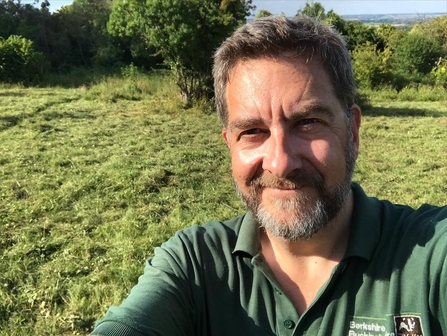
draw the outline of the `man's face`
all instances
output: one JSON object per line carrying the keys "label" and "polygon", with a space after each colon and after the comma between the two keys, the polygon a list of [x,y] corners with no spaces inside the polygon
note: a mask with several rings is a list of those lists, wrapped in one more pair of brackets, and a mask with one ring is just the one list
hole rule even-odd
{"label": "man's face", "polygon": [[328,77],[321,64],[314,60],[307,64],[304,60],[283,58],[273,59],[263,58],[239,62],[231,73],[227,88],[228,123],[222,133],[231,153],[232,171],[238,193],[250,211],[254,214],[261,225],[274,235],[291,241],[308,239],[328,224],[342,208],[350,191],[350,183],[355,161],[358,153],[360,116],[360,109],[355,105],[350,108],[354,116],[348,122],[342,105],[335,95]]}

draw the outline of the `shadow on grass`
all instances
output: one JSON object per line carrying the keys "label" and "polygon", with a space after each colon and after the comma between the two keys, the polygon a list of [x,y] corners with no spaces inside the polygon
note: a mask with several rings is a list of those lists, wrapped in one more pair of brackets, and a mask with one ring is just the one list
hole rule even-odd
{"label": "shadow on grass", "polygon": [[447,117],[447,113],[438,112],[428,109],[401,108],[388,108],[380,107],[366,106],[362,108],[362,115],[372,117],[379,117],[383,116],[388,117],[435,117],[433,118]]}
{"label": "shadow on grass", "polygon": [[25,96],[25,94],[21,92],[0,92],[0,97],[21,97]]}
{"label": "shadow on grass", "polygon": [[[77,98],[69,98],[58,101],[52,102],[47,103],[37,107],[30,113],[23,113],[15,115],[0,116],[0,132],[4,131],[17,125],[21,122],[26,119],[31,119],[50,107],[57,105],[65,104],[80,99],[79,97]],[[76,119],[96,119],[96,117],[91,115],[84,111],[78,111],[77,113],[67,112],[49,112],[45,113],[44,117],[45,121],[50,121],[54,119],[61,119],[65,118]]]}

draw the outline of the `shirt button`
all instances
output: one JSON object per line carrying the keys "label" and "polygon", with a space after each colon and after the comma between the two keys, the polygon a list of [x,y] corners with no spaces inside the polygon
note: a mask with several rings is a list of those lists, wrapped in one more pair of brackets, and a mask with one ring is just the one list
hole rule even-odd
{"label": "shirt button", "polygon": [[275,287],[275,291],[278,295],[282,295],[282,293],[279,289]]}
{"label": "shirt button", "polygon": [[285,328],[290,329],[294,328],[294,324],[295,325],[293,321],[288,319],[284,321],[284,324]]}

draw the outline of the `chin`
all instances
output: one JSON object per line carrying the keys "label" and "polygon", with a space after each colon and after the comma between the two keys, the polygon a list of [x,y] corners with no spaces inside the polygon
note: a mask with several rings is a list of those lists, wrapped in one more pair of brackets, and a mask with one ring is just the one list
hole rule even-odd
{"label": "chin", "polygon": [[330,219],[321,201],[317,200],[314,202],[305,202],[299,201],[297,205],[297,199],[293,199],[285,201],[279,200],[274,208],[268,208],[260,204],[254,214],[260,226],[266,229],[273,235],[289,241],[301,241],[309,239],[319,232],[329,224]]}

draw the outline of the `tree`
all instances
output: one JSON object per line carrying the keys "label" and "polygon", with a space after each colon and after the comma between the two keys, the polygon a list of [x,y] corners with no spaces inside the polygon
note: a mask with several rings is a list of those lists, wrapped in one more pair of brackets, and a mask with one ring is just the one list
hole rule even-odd
{"label": "tree", "polygon": [[359,85],[366,88],[375,89],[383,85],[393,84],[393,74],[391,60],[391,51],[389,47],[387,47],[382,51],[378,49],[377,45],[368,43],[359,46],[352,52],[353,60],[353,66],[356,79]]}
{"label": "tree", "polygon": [[267,10],[263,9],[261,9],[255,17],[258,18],[266,17],[274,15],[272,13]]}
{"label": "tree", "polygon": [[442,49],[439,41],[428,36],[413,33],[409,33],[398,42],[394,49],[394,58],[397,70],[403,73],[407,77],[417,80],[422,75],[428,74],[431,71],[442,54]]}
{"label": "tree", "polygon": [[[74,66],[109,66],[122,62],[125,56],[123,50],[126,50],[125,41],[121,39],[110,35],[107,29],[107,24],[112,8],[112,0],[74,0],[72,4],[61,8],[60,10],[52,15],[52,31],[57,33],[52,36],[51,41],[53,45],[51,56],[51,60],[54,67],[64,68]],[[129,63],[134,60],[128,59]]]}
{"label": "tree", "polygon": [[378,44],[378,39],[374,28],[366,25],[359,21],[350,21],[346,22],[341,16],[335,13],[332,9],[326,13],[324,6],[320,3],[311,1],[312,2],[306,2],[306,5],[301,9],[297,11],[297,15],[306,15],[312,17],[330,24],[341,34],[344,36],[348,43],[349,50],[353,50],[358,46],[366,44],[368,42],[371,44]]}
{"label": "tree", "polygon": [[13,83],[22,83],[26,85],[34,83],[41,79],[45,72],[46,68],[46,62],[42,53],[35,51],[33,42],[17,35],[12,35],[6,40],[0,37],[0,82]]}
{"label": "tree", "polygon": [[435,67],[432,69],[431,74],[434,81],[435,85],[441,86],[445,88],[447,88],[447,59],[440,59],[437,63]]}
{"label": "tree", "polygon": [[310,3],[306,1],[305,7],[297,11],[297,15],[305,15],[316,18],[320,20],[324,20],[326,18],[326,14],[324,6],[320,3],[311,1]]}
{"label": "tree", "polygon": [[131,59],[134,64],[144,65],[149,68],[163,62],[163,58],[155,55],[157,51],[154,46],[150,41],[148,35],[145,19],[146,8],[145,1],[138,0],[128,1],[114,0],[112,10],[107,25],[107,30],[112,36],[119,37],[123,44],[123,50],[127,55],[127,59]]}
{"label": "tree", "polygon": [[108,27],[112,34],[132,36],[140,36],[148,46],[152,44],[175,75],[177,84],[180,89],[182,97],[188,103],[197,98],[210,95],[212,89],[211,70],[212,54],[215,49],[245,18],[253,8],[251,0],[156,0],[129,0],[124,2],[115,0]]}
{"label": "tree", "polygon": [[47,24],[50,19],[49,4],[48,0],[45,0],[40,3],[40,9],[30,4],[22,4],[19,0],[15,1],[11,0],[0,0],[0,35],[5,39],[12,35],[19,35],[24,37],[33,41],[36,48],[37,49],[45,53],[48,49],[48,33]]}
{"label": "tree", "polygon": [[415,33],[420,35],[424,35],[435,39],[439,42],[443,49],[444,54],[447,54],[447,16],[444,15],[422,23],[414,25],[409,33]]}
{"label": "tree", "polygon": [[16,3],[11,0],[1,0],[0,5],[0,37],[7,38],[11,35],[15,35],[20,18],[19,14],[20,12],[20,3]]}
{"label": "tree", "polygon": [[326,15],[325,19],[324,20],[325,22],[331,24],[340,34],[345,35],[346,35],[346,22],[341,16],[336,13],[331,9]]}
{"label": "tree", "polygon": [[356,49],[359,46],[364,45],[368,43],[373,45],[377,45],[380,41],[380,40],[375,29],[372,27],[362,23],[361,21],[348,21],[345,25],[346,38],[347,40],[349,49],[352,50]]}

